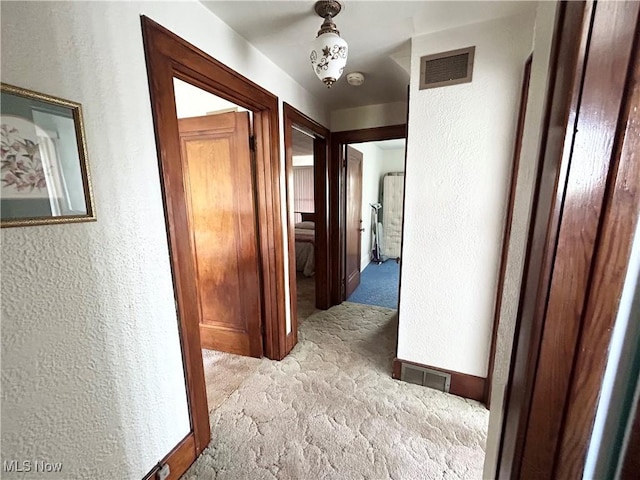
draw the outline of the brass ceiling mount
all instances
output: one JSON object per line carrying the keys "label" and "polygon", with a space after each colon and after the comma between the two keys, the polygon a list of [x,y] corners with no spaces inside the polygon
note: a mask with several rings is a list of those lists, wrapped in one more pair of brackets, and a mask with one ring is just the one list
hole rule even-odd
{"label": "brass ceiling mount", "polygon": [[320,16],[324,18],[328,15],[334,17],[340,13],[342,6],[338,1],[334,0],[324,0],[320,1],[317,1],[314,8],[316,13]]}
{"label": "brass ceiling mount", "polygon": [[325,19],[318,33],[319,36],[325,33],[334,33],[340,35],[335,24],[332,19],[341,12],[342,6],[337,0],[322,0],[316,2],[314,8],[316,14]]}

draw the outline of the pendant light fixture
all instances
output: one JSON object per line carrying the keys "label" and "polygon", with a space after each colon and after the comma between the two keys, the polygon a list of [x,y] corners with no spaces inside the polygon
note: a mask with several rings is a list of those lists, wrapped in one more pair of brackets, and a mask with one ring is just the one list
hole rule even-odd
{"label": "pendant light fixture", "polygon": [[318,33],[317,38],[313,41],[310,54],[311,65],[318,78],[324,82],[329,89],[339,79],[343,72],[347,61],[348,46],[345,40],[341,38],[333,19],[341,10],[342,6],[337,0],[326,0],[324,1],[317,1],[315,5],[315,11],[324,21]]}

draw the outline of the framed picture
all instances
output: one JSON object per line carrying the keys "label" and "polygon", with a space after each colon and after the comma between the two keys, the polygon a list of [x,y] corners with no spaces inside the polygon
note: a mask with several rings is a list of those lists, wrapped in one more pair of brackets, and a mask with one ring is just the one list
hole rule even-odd
{"label": "framed picture", "polygon": [[2,83],[1,87],[0,116],[1,156],[0,177],[0,227],[9,227],[58,223],[96,221],[94,211],[80,104]]}

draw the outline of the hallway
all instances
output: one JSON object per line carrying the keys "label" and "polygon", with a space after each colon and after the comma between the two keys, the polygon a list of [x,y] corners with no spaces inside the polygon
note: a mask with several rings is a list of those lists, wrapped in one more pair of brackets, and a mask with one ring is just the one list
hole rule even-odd
{"label": "hallway", "polygon": [[280,362],[205,351],[204,357],[208,388],[212,436],[211,444],[183,477],[187,480],[207,478],[232,479],[272,478],[284,479],[331,478],[481,478],[489,412],[478,403],[423,387],[393,380],[390,374],[396,339],[397,319],[393,310],[346,302],[327,311],[314,314],[301,324],[298,344],[287,358]]}

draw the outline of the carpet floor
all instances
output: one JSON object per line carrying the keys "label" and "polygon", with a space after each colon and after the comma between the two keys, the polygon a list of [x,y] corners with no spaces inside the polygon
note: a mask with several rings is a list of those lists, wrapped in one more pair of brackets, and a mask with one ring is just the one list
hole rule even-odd
{"label": "carpet floor", "polygon": [[298,274],[296,279],[297,289],[297,312],[299,325],[307,318],[313,314],[321,311],[315,308],[315,277],[305,277],[301,274]]}
{"label": "carpet floor", "polygon": [[394,380],[390,377],[397,323],[394,310],[346,302],[329,310],[313,314],[300,326],[298,346],[281,362],[249,358],[215,352],[205,352],[205,372],[210,395],[211,443],[185,475],[184,480],[207,479],[459,479],[481,478],[489,412],[478,403],[423,387]]}
{"label": "carpet floor", "polygon": [[394,260],[389,260],[379,265],[372,261],[361,273],[361,279],[360,284],[348,299],[349,302],[386,307],[388,308],[397,309],[398,305],[399,271],[400,265]]}

